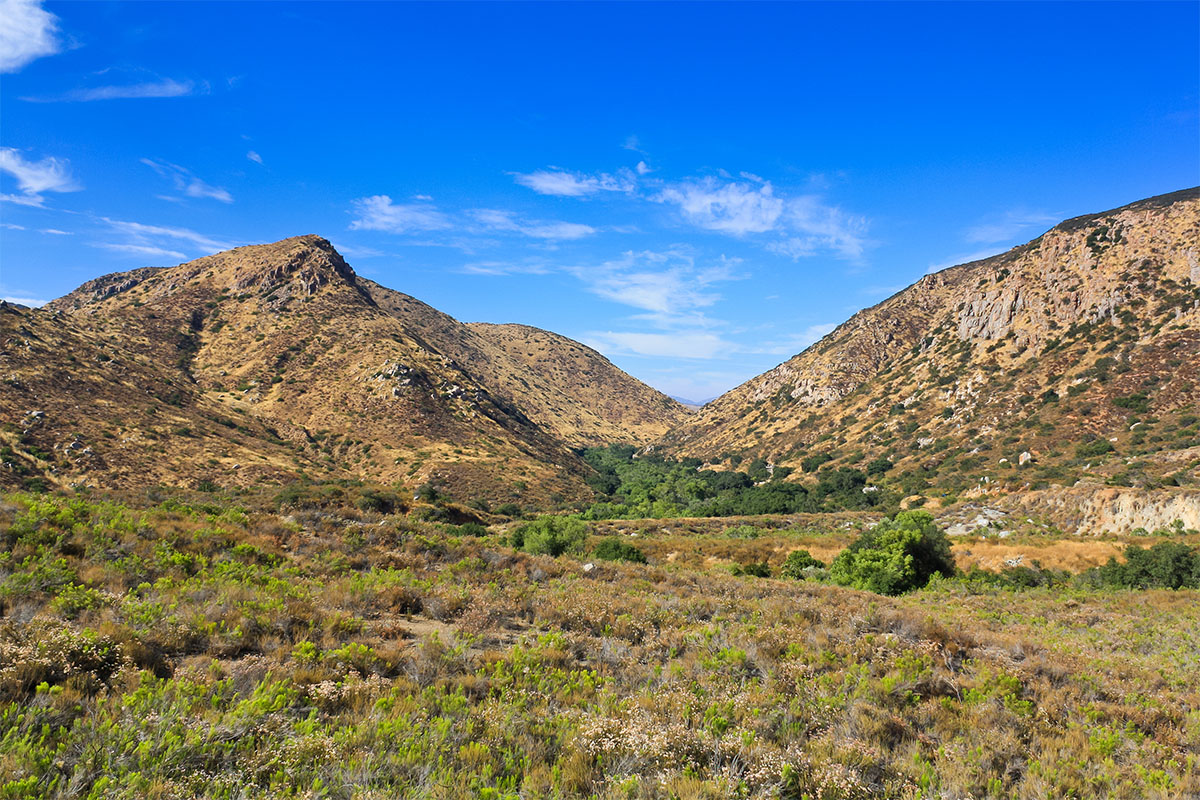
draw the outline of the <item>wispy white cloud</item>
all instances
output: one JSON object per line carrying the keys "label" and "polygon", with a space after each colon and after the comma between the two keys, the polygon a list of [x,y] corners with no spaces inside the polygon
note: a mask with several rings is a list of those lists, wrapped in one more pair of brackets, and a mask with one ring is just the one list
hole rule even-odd
{"label": "wispy white cloud", "polygon": [[185,257],[176,250],[169,249],[167,242],[183,242],[203,254],[209,254],[233,248],[237,243],[219,240],[186,228],[150,225],[101,217],[101,221],[108,225],[112,231],[126,237],[126,242],[118,244],[143,247],[157,250],[159,255],[169,254]]}
{"label": "wispy white cloud", "polygon": [[4,223],[0,222],[0,227],[7,229],[13,230],[24,231],[28,229],[23,226],[19,225],[10,223]]}
{"label": "wispy white cloud", "polygon": [[697,359],[710,359],[734,349],[732,344],[715,333],[704,331],[658,333],[603,331],[589,333],[582,337],[583,343],[609,355],[627,355]]}
{"label": "wispy white cloud", "polygon": [[41,307],[50,301],[46,300],[17,295],[15,296],[0,296],[0,300],[10,303],[31,307]]}
{"label": "wispy white cloud", "polygon": [[1051,225],[1060,219],[1060,215],[1052,215],[1048,213],[1019,208],[1010,210],[987,217],[965,231],[964,238],[966,242],[979,244],[983,243],[988,244],[1008,242],[1033,229]]}
{"label": "wispy white cloud", "polygon": [[865,217],[846,213],[837,207],[827,205],[815,194],[788,199],[783,224],[789,232],[800,233],[799,237],[791,236],[790,240],[800,239],[815,249],[829,249],[847,259],[861,258],[866,246],[867,221]]}
{"label": "wispy white cloud", "polygon": [[374,248],[357,246],[345,245],[334,243],[335,249],[341,254],[346,257],[353,258],[374,258],[386,255],[384,252]]}
{"label": "wispy white cloud", "polygon": [[253,150],[249,150],[246,155],[246,158],[251,161],[262,165],[264,162],[260,154]]}
{"label": "wispy white cloud", "polygon": [[630,135],[626,139],[622,146],[624,149],[639,153],[643,155],[648,155],[642,146],[638,136],[634,135]]}
{"label": "wispy white cloud", "polygon": [[[211,185],[199,178],[186,168],[166,162],[160,162],[147,158],[141,158],[140,162],[151,168],[162,177],[172,181],[176,189],[188,197],[200,199],[212,199],[223,203],[230,204],[234,202],[232,195],[224,188]],[[163,199],[174,201],[178,198],[159,196]]]}
{"label": "wispy white cloud", "polygon": [[169,78],[153,81],[122,85],[110,85],[75,89],[58,95],[37,97],[33,96],[21,97],[24,101],[39,103],[70,102],[88,102],[108,100],[132,99],[171,98],[190,95],[198,91],[197,84],[191,81],[177,81]]}
{"label": "wispy white cloud", "polygon": [[643,176],[653,171],[651,167],[643,160],[638,162],[635,168],[637,173]]}
{"label": "wispy white cloud", "polygon": [[16,179],[20,195],[0,194],[0,199],[19,204],[40,207],[44,204],[43,192],[72,192],[82,190],[82,186],[71,174],[68,160],[51,157],[47,157],[38,161],[27,161],[17,149],[9,147],[0,147],[0,173],[10,174]]}
{"label": "wispy white cloud", "polygon": [[178,261],[185,261],[188,257],[181,252],[153,246],[123,243],[92,243],[91,246],[117,252],[138,256],[142,256],[155,258],[159,257],[168,258]]}
{"label": "wispy white cloud", "polygon": [[356,230],[373,230],[399,234],[421,231],[443,230],[451,227],[450,219],[433,205],[427,202],[400,204],[394,203],[388,195],[377,195],[353,200],[352,204],[358,217],[351,222],[350,228]]}
{"label": "wispy white cloud", "polygon": [[44,234],[65,236],[69,235],[73,235],[73,232],[58,229],[50,228],[46,228],[44,229],[40,229],[39,232]]}
{"label": "wispy white cloud", "polygon": [[467,264],[462,268],[463,272],[470,274],[497,276],[519,274],[532,274],[537,275],[548,274],[555,271],[543,262],[535,260],[528,260],[520,262],[494,261],[480,261]]}
{"label": "wispy white cloud", "polygon": [[698,267],[689,251],[679,249],[665,251],[626,252],[621,258],[606,262],[597,267],[576,267],[568,270],[585,283],[591,293],[645,312],[634,318],[651,322],[660,327],[705,327],[711,324],[702,311],[718,302],[721,296],[711,289],[715,284],[736,279],[732,269],[739,263],[735,260],[725,260],[716,266]]}
{"label": "wispy white cloud", "polygon": [[512,173],[515,182],[543,195],[580,197],[604,191],[623,192],[632,192],[636,185],[631,174],[626,171],[619,172],[616,176],[605,173],[593,175],[571,172],[555,167],[530,173]]}
{"label": "wispy white cloud", "polygon": [[742,349],[742,352],[753,353],[762,353],[774,355],[794,355],[804,350],[821,339],[836,328],[838,323],[822,323],[808,326],[797,333],[777,339],[765,341],[758,345]]}
{"label": "wispy white cloud", "polygon": [[932,274],[948,268],[988,258],[997,254],[1001,251],[996,248],[990,248],[952,256],[944,260],[937,263],[931,264],[926,269],[925,274]]}
{"label": "wispy white cloud", "polygon": [[58,37],[58,18],[43,9],[40,0],[0,0],[0,18],[5,21],[0,27],[0,73],[15,73],[34,60],[60,52],[62,47]]}
{"label": "wispy white cloud", "polygon": [[491,209],[476,209],[469,212],[473,219],[489,231],[512,232],[535,238],[551,240],[572,240],[589,236],[597,232],[595,228],[584,224],[560,221],[530,220],[521,218],[511,212]]}

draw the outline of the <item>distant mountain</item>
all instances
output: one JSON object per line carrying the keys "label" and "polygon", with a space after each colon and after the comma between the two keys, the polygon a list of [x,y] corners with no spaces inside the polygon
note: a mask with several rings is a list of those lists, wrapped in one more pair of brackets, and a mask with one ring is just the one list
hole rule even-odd
{"label": "distant mountain", "polygon": [[243,247],[170,268],[136,270],[97,278],[40,310],[7,309],[0,317],[0,371],[8,380],[0,390],[0,414],[17,423],[2,434],[5,484],[41,478],[54,484],[143,485],[157,482],[235,485],[296,477],[361,477],[385,483],[432,483],[460,498],[514,499],[586,497],[585,466],[570,449],[581,445],[649,441],[687,413],[680,406],[617,369],[596,352],[554,334],[505,326],[466,326],[414,299],[360,278],[325,239],[305,235],[268,245]]}
{"label": "distant mountain", "polygon": [[709,398],[708,400],[700,401],[696,401],[676,396],[670,396],[675,400],[684,406],[694,410],[699,409],[709,402],[717,398]]}
{"label": "distant mountain", "polygon": [[1197,479],[1200,447],[1196,421],[1200,403],[1200,190],[1190,189],[1063,222],[1035,240],[1003,254],[931,274],[874,307],[860,312],[802,353],[716,399],[663,438],[662,449],[715,461],[751,456],[799,468],[793,479],[805,480],[803,469],[855,467],[915,492],[933,487],[956,495],[1080,482],[1149,486]]}

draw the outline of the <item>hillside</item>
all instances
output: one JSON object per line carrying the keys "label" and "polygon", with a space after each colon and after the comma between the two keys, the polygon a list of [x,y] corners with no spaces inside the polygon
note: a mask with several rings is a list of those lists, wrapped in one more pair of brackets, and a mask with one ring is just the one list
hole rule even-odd
{"label": "hillside", "polygon": [[[41,310],[8,310],[2,369],[10,377],[0,399],[12,420],[40,410],[39,425],[7,433],[7,447],[29,473],[0,475],[6,482],[21,482],[40,468],[51,485],[85,481],[124,486],[169,482],[245,485],[266,478],[365,478],[382,483],[432,484],[460,499],[549,501],[587,495],[581,478],[588,471],[567,446],[630,439],[646,441],[666,428],[655,416],[671,419],[682,411],[584,347],[548,333],[539,337],[544,359],[507,354],[507,338],[482,335],[413,299],[359,278],[325,239],[307,235],[271,244],[240,248],[170,268],[138,270],[97,278]],[[578,369],[606,374],[616,405],[604,408],[593,396],[571,397],[575,385],[560,379],[559,370],[538,371],[557,360],[555,347]],[[56,454],[67,440],[86,442],[88,463]],[[46,344],[23,346],[24,330]],[[155,422],[165,403],[170,406],[167,422]],[[622,414],[632,418],[632,433],[621,427]],[[52,376],[67,372],[72,380],[56,382]],[[144,444],[152,429],[156,446]]]}
{"label": "hillside", "polygon": [[649,444],[686,419],[689,413],[682,405],[621,371],[598,352],[565,337],[525,325],[463,324],[411,296],[359,279],[379,307],[422,334],[430,347],[453,359],[455,363],[487,383],[493,392],[520,407],[539,426],[573,448],[621,442]]}
{"label": "hillside", "polygon": [[1033,241],[996,256],[930,274],[880,304],[860,312],[804,352],[718,398],[664,438],[659,449],[719,463],[754,457],[804,469],[856,467],[909,493],[938,489],[953,496],[1078,483],[1148,486],[1196,480],[1200,451],[1197,418],[1200,388],[1200,190],[1190,189],[1063,222]]}

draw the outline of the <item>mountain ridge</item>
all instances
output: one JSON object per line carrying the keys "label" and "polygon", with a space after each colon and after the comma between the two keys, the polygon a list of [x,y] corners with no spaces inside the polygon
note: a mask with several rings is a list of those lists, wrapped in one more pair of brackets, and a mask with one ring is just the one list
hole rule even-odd
{"label": "mountain ridge", "polygon": [[[506,500],[586,497],[586,468],[571,448],[633,437],[646,441],[662,432],[657,415],[685,413],[584,346],[570,342],[573,354],[609,376],[625,401],[612,413],[630,418],[629,426],[596,424],[578,429],[562,413],[572,387],[558,384],[559,403],[532,402],[486,376],[502,363],[504,374],[550,392],[552,376],[539,374],[538,365],[506,353],[499,343],[423,303],[358,276],[327,239],[310,234],[226,251],[172,267],[146,268],[98,277],[11,325],[15,330],[69,319],[75,344],[64,348],[89,352],[88,379],[110,388],[113,363],[137,362],[140,383],[170,386],[175,429],[189,432],[173,438],[161,430],[166,450],[195,451],[197,430],[207,458],[169,459],[183,481],[242,484],[254,470],[219,453],[202,419],[225,407],[247,429],[265,438],[278,479],[317,475],[404,484],[430,483],[457,496]],[[140,404],[129,405],[134,418],[100,414],[92,427],[83,413],[89,398],[22,390],[54,367],[54,352],[42,350],[39,364],[15,350],[4,359],[14,378],[0,400],[12,416],[39,409],[47,422],[31,430],[9,431],[5,446],[28,470],[41,464],[52,483],[84,480],[82,471],[56,459],[24,458],[32,451],[51,455],[64,446],[68,426],[81,430],[93,453],[129,450],[127,433],[150,415]],[[93,356],[105,349],[120,349],[120,358]],[[121,473],[120,482],[135,482],[135,469]],[[557,336],[550,344],[564,349],[570,340]],[[146,463],[146,475],[170,475]],[[91,477],[106,477],[99,462]],[[649,420],[651,431],[637,432]]]}
{"label": "mountain ridge", "polygon": [[[1196,349],[1200,234],[1200,189],[1191,188],[1064,221],[1028,243],[997,255],[931,273],[876,305],[860,311],[809,348],[719,397],[655,445],[658,450],[715,461],[752,456],[799,467],[807,457],[828,457],[829,466],[850,466],[883,457],[905,462],[907,471],[927,472],[931,443],[951,452],[979,435],[966,436],[989,384],[994,395],[982,404],[1006,403],[984,424],[993,429],[1004,419],[1038,419],[1034,398],[1047,403],[1093,391],[1103,405],[1091,419],[1042,420],[1064,428],[1057,437],[1027,437],[1028,446],[995,455],[1015,463],[1021,453],[1048,447],[1071,438],[1068,423],[1080,439],[1106,432],[1127,416],[1103,390],[1109,375],[1063,378],[1071,366],[1060,356],[1070,350],[1122,376],[1140,370],[1142,380],[1152,380],[1162,364],[1153,364],[1160,343],[1190,353]],[[1155,409],[1179,410],[1196,401],[1191,389],[1184,393],[1157,391]],[[1013,480],[970,462],[985,492],[994,479]],[[1139,388],[1121,376],[1110,384],[1134,395]],[[960,428],[957,433],[931,420],[934,411]],[[1119,364],[1099,361],[1122,345]],[[942,407],[908,415],[933,398]],[[1196,360],[1183,361],[1185,375],[1194,376]],[[965,491],[963,476],[955,476],[953,491]],[[1051,370],[1038,367],[1038,355],[1055,364]],[[971,457],[988,450],[971,440]],[[1154,319],[1147,326],[1133,309]],[[911,480],[910,489],[921,489],[922,480]]]}

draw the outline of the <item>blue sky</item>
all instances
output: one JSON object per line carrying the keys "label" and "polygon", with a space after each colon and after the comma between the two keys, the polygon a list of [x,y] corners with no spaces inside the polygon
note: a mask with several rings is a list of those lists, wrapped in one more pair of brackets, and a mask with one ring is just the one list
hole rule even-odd
{"label": "blue sky", "polygon": [[359,273],[467,321],[523,322],[588,342],[632,374],[671,394],[705,400],[789,358],[858,309],[875,303],[933,269],[992,254],[1033,238],[1056,221],[1200,183],[1200,3],[733,4],[46,3],[0,0],[0,297],[49,300],[100,274],[149,265],[170,265],[228,247],[317,232],[333,241]]}

